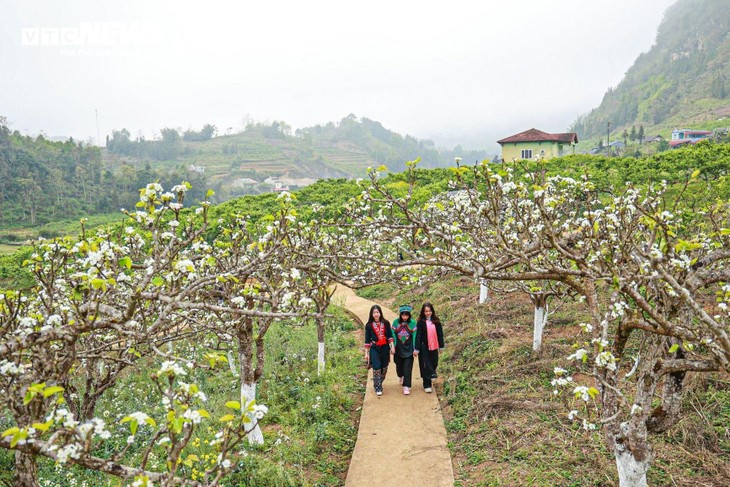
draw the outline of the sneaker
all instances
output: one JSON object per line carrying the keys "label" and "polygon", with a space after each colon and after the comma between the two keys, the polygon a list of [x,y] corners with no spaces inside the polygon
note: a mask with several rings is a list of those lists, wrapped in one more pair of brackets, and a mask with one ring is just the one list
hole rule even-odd
{"label": "sneaker", "polygon": [[403,377],[399,377],[399,384],[401,384],[402,386],[404,378]]}
{"label": "sneaker", "polygon": [[403,394],[405,395],[409,395],[410,393],[410,388],[408,387],[403,387]]}
{"label": "sneaker", "polygon": [[432,389],[431,387],[427,387],[426,389],[425,387],[425,392],[428,393],[432,393]]}
{"label": "sneaker", "polygon": [[381,391],[376,391],[376,396],[382,396],[383,392]]}

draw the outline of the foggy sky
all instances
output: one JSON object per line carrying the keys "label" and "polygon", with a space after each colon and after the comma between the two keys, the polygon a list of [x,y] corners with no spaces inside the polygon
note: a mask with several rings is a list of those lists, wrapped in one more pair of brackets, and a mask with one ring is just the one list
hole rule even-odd
{"label": "foggy sky", "polygon": [[638,55],[651,47],[664,12],[675,0],[545,0],[414,2],[275,1],[269,2],[70,1],[2,0],[0,7],[0,116],[6,116],[12,128],[29,134],[64,135],[83,140],[97,137],[96,111],[101,141],[113,129],[128,128],[134,137],[140,133],[150,138],[162,127],[196,128],[213,122],[221,133],[240,129],[246,114],[257,121],[283,120],[295,128],[336,121],[350,113],[379,121],[396,132],[434,139],[441,145],[492,149],[496,139],[533,127],[550,132],[564,132],[577,116],[597,106],[608,87],[617,85]]}

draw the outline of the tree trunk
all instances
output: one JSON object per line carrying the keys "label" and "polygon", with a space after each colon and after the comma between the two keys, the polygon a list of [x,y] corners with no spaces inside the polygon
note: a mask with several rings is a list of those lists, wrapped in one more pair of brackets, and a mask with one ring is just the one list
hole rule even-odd
{"label": "tree trunk", "polygon": [[548,310],[547,299],[543,296],[538,296],[533,299],[534,306],[533,335],[533,351],[540,351],[542,344],[542,337],[544,328],[547,322]]}
{"label": "tree trunk", "polygon": [[227,353],[228,362],[230,370],[233,376],[238,377],[239,377],[240,374],[236,367],[235,360],[231,351],[230,349]]}
{"label": "tree trunk", "polygon": [[[256,424],[252,427],[247,426],[246,430],[248,433],[248,440],[250,445],[262,445],[264,441],[263,435],[258,424],[258,420],[254,417],[250,416],[251,420]],[[242,383],[241,388],[241,404],[243,408],[249,402],[256,399],[256,382],[252,383]]]}
{"label": "tree trunk", "polygon": [[487,283],[483,281],[481,282],[480,283],[480,287],[479,304],[485,304],[488,300],[488,288],[486,284]]}
{"label": "tree trunk", "polygon": [[[237,336],[239,348],[238,353],[241,387],[241,407],[244,408],[247,403],[256,399],[256,385],[257,385],[253,360],[253,331],[251,318],[244,318],[237,332]],[[255,417],[250,416],[250,418],[256,426],[251,427],[247,426],[248,438],[249,444],[263,444],[263,436]]]}
{"label": "tree trunk", "polygon": [[15,470],[16,468],[14,483],[13,482],[14,487],[40,487],[40,484],[38,480],[38,469],[35,457],[31,454],[16,451],[15,456]]}
{"label": "tree trunk", "polygon": [[325,332],[324,325],[324,320],[320,318],[317,318],[318,349],[317,364],[317,372],[318,376],[325,372],[325,343],[324,336]]}
{"label": "tree trunk", "polygon": [[647,481],[646,476],[650,463],[650,458],[645,458],[642,460],[637,460],[632,452],[626,448],[624,444],[616,442],[614,452],[618,473],[620,487],[647,487]]}

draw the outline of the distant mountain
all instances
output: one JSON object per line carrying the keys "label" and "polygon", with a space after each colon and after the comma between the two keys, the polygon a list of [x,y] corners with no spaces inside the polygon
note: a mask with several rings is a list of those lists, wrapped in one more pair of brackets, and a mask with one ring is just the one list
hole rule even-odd
{"label": "distant mountain", "polygon": [[649,52],[640,55],[618,86],[607,91],[600,106],[575,121],[571,128],[581,139],[604,135],[609,121],[612,131],[620,132],[632,126],[644,125],[646,133],[667,132],[673,127],[702,126],[709,127],[730,125],[730,121],[717,121],[730,115],[730,0],[680,0],[667,10],[658,30],[655,44]]}
{"label": "distant mountain", "polygon": [[455,156],[467,161],[481,160],[490,156],[484,151],[465,151],[458,147],[451,150],[437,150],[431,140],[420,140],[408,135],[403,136],[387,129],[379,122],[350,114],[339,121],[292,131],[285,122],[249,124],[242,133],[215,137],[201,135],[203,131],[179,133],[173,129],[163,129],[161,141],[131,140],[127,130],[115,131],[107,143],[106,159],[110,161],[123,161],[129,163],[149,163],[152,168],[175,165],[194,168],[204,172],[211,185],[223,189],[239,180],[252,179],[259,182],[271,176],[282,178],[315,180],[321,178],[365,176],[367,167],[385,165],[392,171],[404,170],[405,162],[420,157],[425,168],[453,166]]}

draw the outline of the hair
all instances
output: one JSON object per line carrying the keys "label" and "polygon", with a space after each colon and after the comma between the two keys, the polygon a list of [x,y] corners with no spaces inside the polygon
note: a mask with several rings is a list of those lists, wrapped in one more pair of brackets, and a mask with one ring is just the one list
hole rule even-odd
{"label": "hair", "polygon": [[427,306],[432,312],[431,321],[436,324],[436,323],[440,323],[440,319],[437,317],[436,312],[433,306],[430,302],[425,302],[422,306],[420,312],[418,320],[419,321],[425,322],[426,321],[426,317],[424,311]]}
{"label": "hair", "polygon": [[388,320],[385,319],[384,315],[380,306],[376,304],[372,306],[370,310],[367,324],[374,323],[373,312],[376,308],[380,313],[380,322],[384,322],[389,324]]}

